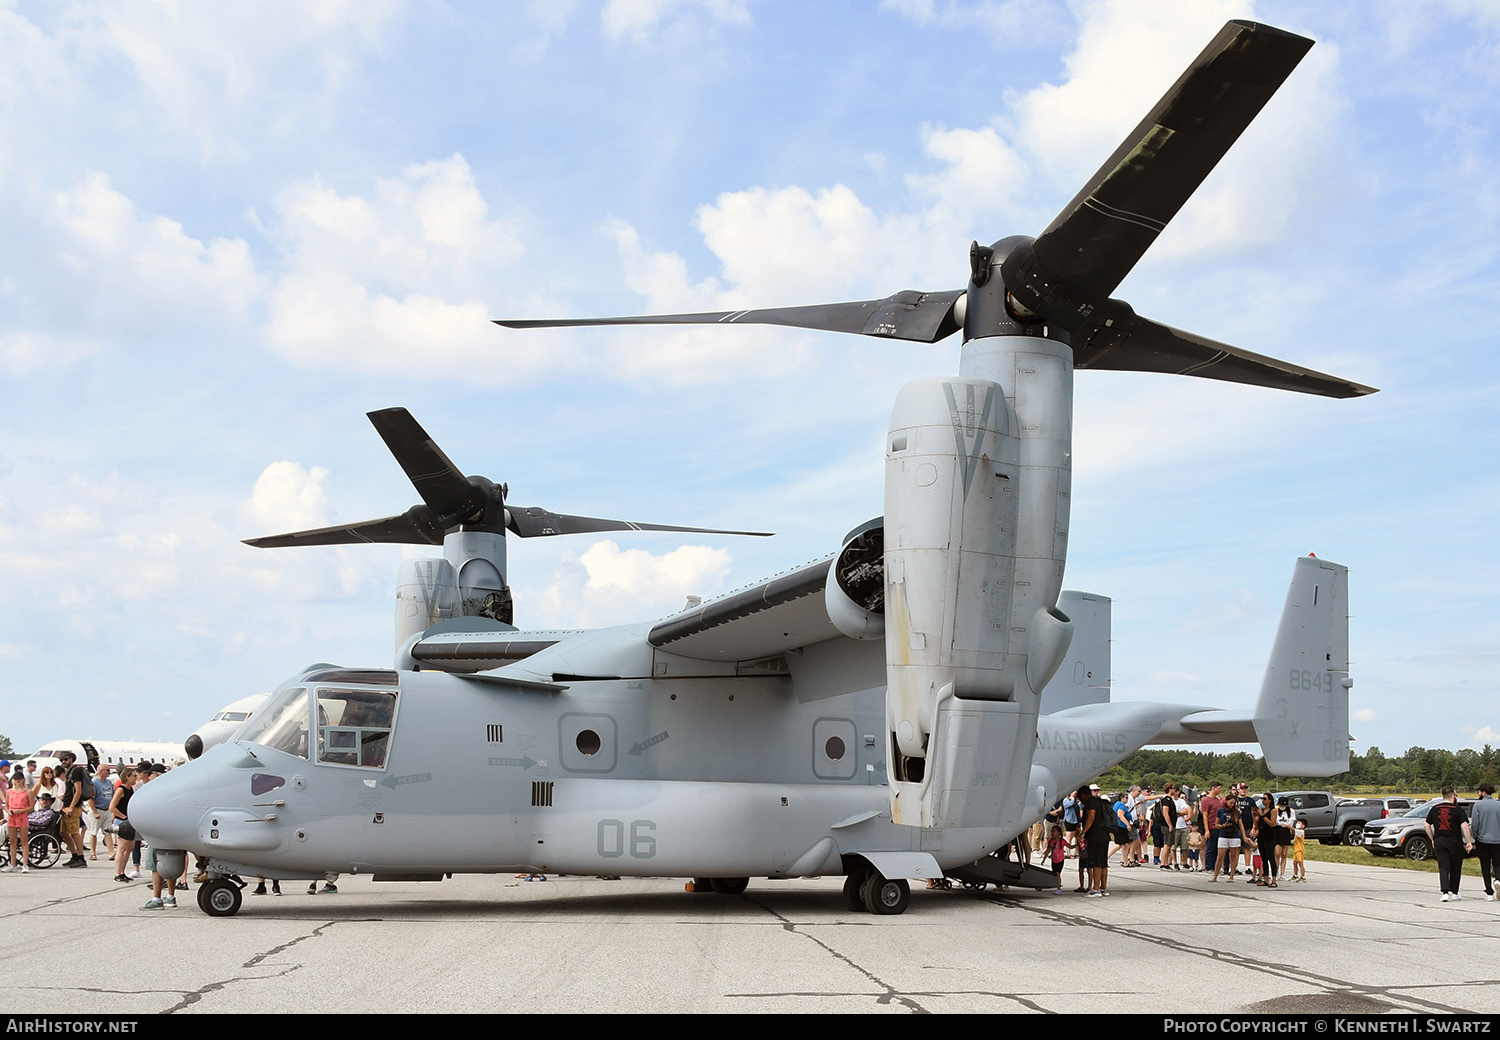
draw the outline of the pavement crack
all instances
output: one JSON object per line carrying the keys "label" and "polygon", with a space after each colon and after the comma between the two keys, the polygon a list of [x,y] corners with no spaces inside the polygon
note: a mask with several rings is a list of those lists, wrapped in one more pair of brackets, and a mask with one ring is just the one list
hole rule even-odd
{"label": "pavement crack", "polygon": [[301,965],[294,965],[274,974],[242,977],[235,977],[206,984],[195,991],[182,992],[178,1003],[164,1010],[162,1014],[171,1014],[185,1009],[201,1001],[203,997],[209,993],[221,990],[237,982],[254,981],[283,977],[297,970]]}
{"label": "pavement crack", "polygon": [[321,937],[322,933],[338,922],[330,921],[315,928],[311,932],[294,938],[289,941],[253,956],[244,963],[243,967],[252,967],[271,957],[303,942],[310,939]]}
{"label": "pavement crack", "polygon": [[1056,909],[1013,897],[986,895],[986,900],[1000,906],[1019,909],[1066,925],[1089,927],[1123,937],[1233,965],[1289,981],[1320,988],[1331,995],[1359,996],[1408,1005],[1407,1010],[1424,1010],[1447,1014],[1466,1014],[1466,1010],[1397,992],[1417,988],[1413,986],[1383,986],[1367,985],[1327,976],[1290,964],[1263,961],[1231,951],[1195,945],[1171,938],[1089,917],[1075,916]]}
{"label": "pavement crack", "polygon": [[897,1003],[914,1013],[927,1014],[928,1010],[908,995],[900,993],[873,973],[810,933],[800,930],[797,924],[757,899],[746,896],[747,901],[759,907],[778,921],[784,930],[809,940],[868,979],[884,992],[875,995],[877,1004]]}
{"label": "pavement crack", "polygon": [[[238,982],[284,977],[299,969],[302,965],[292,965],[272,974],[249,976],[235,976],[224,980],[208,983],[194,991],[183,992],[177,1004],[165,1010],[163,1014],[171,1014],[185,1009],[202,1000],[205,995],[225,988]],[[256,967],[266,960],[307,940],[320,937],[326,930],[340,922],[328,921],[308,932],[253,956],[243,963],[242,968]]]}

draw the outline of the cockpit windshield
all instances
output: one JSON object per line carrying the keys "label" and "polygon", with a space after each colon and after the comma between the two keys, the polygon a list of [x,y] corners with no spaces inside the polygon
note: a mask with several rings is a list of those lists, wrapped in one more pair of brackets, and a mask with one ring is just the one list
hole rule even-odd
{"label": "cockpit windshield", "polygon": [[269,748],[305,759],[309,758],[309,708],[306,688],[294,688],[283,692],[265,709],[249,722],[236,734],[235,738],[260,744]]}
{"label": "cockpit windshield", "polygon": [[320,687],[317,691],[318,743],[318,761],[326,764],[384,768],[396,706],[396,691],[326,689]]}

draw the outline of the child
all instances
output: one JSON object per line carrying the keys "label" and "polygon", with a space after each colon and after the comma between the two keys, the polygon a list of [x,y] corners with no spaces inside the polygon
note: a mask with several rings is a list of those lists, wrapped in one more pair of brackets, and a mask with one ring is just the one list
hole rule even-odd
{"label": "child", "polygon": [[1299,882],[1305,882],[1305,834],[1306,826],[1304,821],[1299,820],[1295,825],[1292,842],[1293,880]]}
{"label": "child", "polygon": [[11,872],[18,869],[22,874],[30,871],[27,863],[29,832],[28,816],[33,807],[33,801],[22,774],[16,773],[11,776],[9,789],[6,793],[6,819],[9,847],[9,861],[2,871]]}
{"label": "child", "polygon": [[1046,847],[1047,854],[1055,880],[1055,894],[1063,894],[1061,878],[1064,862],[1066,858],[1068,845],[1060,826],[1053,825],[1050,834]]}
{"label": "child", "polygon": [[1190,825],[1188,840],[1188,862],[1190,871],[1200,871],[1202,868],[1200,864],[1200,856],[1204,840],[1199,824],[1195,822]]}

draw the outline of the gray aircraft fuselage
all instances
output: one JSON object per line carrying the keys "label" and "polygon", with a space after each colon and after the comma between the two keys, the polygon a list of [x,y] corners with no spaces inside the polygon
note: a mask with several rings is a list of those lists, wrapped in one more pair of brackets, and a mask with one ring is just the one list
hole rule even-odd
{"label": "gray aircraft fuselage", "polygon": [[[632,679],[575,682],[556,692],[435,672],[399,674],[398,704],[383,767],[330,764],[234,739],[150,784],[147,805],[171,806],[170,817],[141,822],[164,847],[181,847],[251,873],[296,877],[334,872],[427,875],[518,870],[630,875],[783,877],[842,872],[841,857],[872,852],[928,852],[943,868],[971,863],[1015,836],[997,829],[924,830],[891,824],[882,739],[884,689],[799,701],[795,680],[783,677]],[[1038,731],[1034,779],[1047,784],[1047,803],[1126,756],[1159,731],[1163,712],[1118,704],[1104,723],[1045,716]],[[357,689],[359,684],[292,681],[281,691]]]}

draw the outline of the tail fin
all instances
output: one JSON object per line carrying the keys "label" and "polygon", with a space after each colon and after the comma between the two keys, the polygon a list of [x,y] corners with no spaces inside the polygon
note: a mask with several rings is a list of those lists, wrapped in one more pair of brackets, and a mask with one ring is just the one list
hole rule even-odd
{"label": "tail fin", "polygon": [[1349,769],[1349,735],[1348,616],[1346,567],[1310,556],[1298,559],[1252,721],[1271,773],[1293,776],[1333,776]]}
{"label": "tail fin", "polygon": [[1041,692],[1040,714],[1046,715],[1085,704],[1110,702],[1111,599],[1105,596],[1065,589],[1059,596],[1058,608],[1074,622],[1074,633],[1065,660]]}

